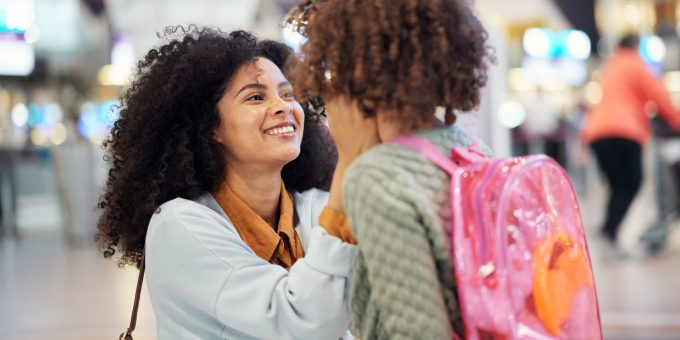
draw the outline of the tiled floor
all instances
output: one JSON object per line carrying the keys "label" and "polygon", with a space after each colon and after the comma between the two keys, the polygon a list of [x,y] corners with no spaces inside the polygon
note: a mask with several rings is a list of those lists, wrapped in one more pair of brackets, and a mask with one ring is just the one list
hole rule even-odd
{"label": "tiled floor", "polygon": [[[14,340],[71,339],[116,339],[128,323],[138,271],[130,269],[121,270],[111,261],[103,260],[93,247],[72,247],[57,234],[29,236],[17,241],[6,240],[0,243],[0,339]],[[141,300],[136,339],[155,339],[155,323],[146,290]]]}
{"label": "tiled floor", "polygon": [[602,248],[597,241],[591,241],[591,251],[599,298],[602,320],[606,339],[680,339],[680,248],[676,239],[672,248],[654,257],[635,258],[622,261],[608,260],[602,256]]}

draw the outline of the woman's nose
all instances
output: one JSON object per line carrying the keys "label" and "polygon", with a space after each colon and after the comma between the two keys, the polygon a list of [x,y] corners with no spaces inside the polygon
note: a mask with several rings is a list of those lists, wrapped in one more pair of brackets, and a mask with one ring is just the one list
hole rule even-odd
{"label": "woman's nose", "polygon": [[280,98],[277,100],[279,101],[274,109],[274,114],[276,115],[284,113],[286,114],[291,112],[292,111],[292,107],[291,103],[287,101]]}

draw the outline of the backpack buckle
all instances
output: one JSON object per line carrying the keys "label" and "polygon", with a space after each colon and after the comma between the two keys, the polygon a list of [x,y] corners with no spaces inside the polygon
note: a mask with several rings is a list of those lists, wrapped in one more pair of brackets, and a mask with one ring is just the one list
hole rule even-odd
{"label": "backpack buckle", "polygon": [[467,165],[478,162],[483,161],[487,156],[480,150],[471,145],[470,147],[454,148],[451,151],[451,156],[453,160],[460,165]]}

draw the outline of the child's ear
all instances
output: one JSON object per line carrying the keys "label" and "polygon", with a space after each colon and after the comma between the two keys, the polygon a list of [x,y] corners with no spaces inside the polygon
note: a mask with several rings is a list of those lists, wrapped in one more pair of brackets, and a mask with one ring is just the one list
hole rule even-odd
{"label": "child's ear", "polygon": [[398,136],[405,134],[402,130],[400,125],[394,119],[390,119],[384,112],[379,110],[376,114],[376,126],[378,138],[380,142],[387,141],[392,139]]}

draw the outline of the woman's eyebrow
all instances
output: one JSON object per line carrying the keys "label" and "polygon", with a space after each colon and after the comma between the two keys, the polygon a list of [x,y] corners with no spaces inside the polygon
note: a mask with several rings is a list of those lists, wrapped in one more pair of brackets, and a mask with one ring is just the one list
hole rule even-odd
{"label": "woman's eyebrow", "polygon": [[244,86],[236,93],[234,97],[236,97],[242,92],[248,89],[258,89],[262,90],[267,88],[266,85],[261,84],[257,83],[252,83]]}

